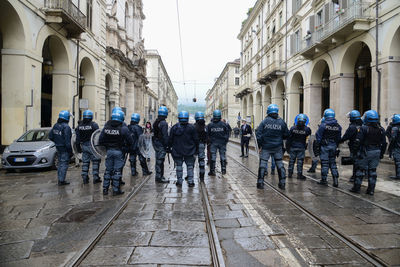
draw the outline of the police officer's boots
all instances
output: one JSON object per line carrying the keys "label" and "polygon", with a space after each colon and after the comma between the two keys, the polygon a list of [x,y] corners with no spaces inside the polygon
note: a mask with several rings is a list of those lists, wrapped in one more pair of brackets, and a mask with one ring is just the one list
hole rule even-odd
{"label": "police officer's boots", "polygon": [[338,187],[338,177],[337,176],[333,176],[333,185],[334,187]]}
{"label": "police officer's boots", "polygon": [[318,184],[323,185],[327,185],[328,184],[326,178],[321,178],[321,180],[317,182]]}
{"label": "police officer's boots", "polygon": [[361,184],[355,183],[354,183],[353,187],[348,191],[355,193],[360,193]]}
{"label": "police officer's boots", "polygon": [[306,177],[301,173],[297,173],[297,179],[302,180],[306,180]]}
{"label": "police officer's boots", "polygon": [[121,189],[118,189],[118,191],[113,191],[113,196],[120,195],[124,194],[124,191],[121,191]]}
{"label": "police officer's boots", "polygon": [[144,160],[140,162],[140,164],[142,168],[142,175],[145,176],[151,175],[152,173],[153,172],[149,171],[146,160],[144,158]]}
{"label": "police officer's boots", "polygon": [[86,175],[82,175],[83,183],[84,184],[88,184],[89,182],[89,177]]}
{"label": "police officer's boots", "polygon": [[265,168],[259,167],[258,175],[257,186],[258,189],[264,189],[264,182]]}
{"label": "police officer's boots", "polygon": [[293,176],[293,171],[289,171],[288,174],[288,178],[292,178]]}
{"label": "police officer's boots", "polygon": [[208,174],[210,176],[214,176],[216,175],[215,170],[215,166],[216,162],[214,161],[210,161],[210,170]]}
{"label": "police officer's boots", "polygon": [[278,169],[278,174],[279,180],[278,187],[283,190],[285,190],[285,177],[283,177],[282,170],[280,169]]}
{"label": "police officer's boots", "polygon": [[374,194],[375,185],[368,185],[368,187],[366,193],[367,194],[373,196],[371,195],[375,195]]}
{"label": "police officer's boots", "polygon": [[199,175],[200,181],[204,181],[204,178],[205,174],[206,173],[203,172],[199,173]]}
{"label": "police officer's boots", "polygon": [[93,178],[93,184],[101,183],[102,182],[101,178],[97,175],[94,175]]}
{"label": "police officer's boots", "polygon": [[224,176],[226,173],[226,161],[221,161],[221,171]]}

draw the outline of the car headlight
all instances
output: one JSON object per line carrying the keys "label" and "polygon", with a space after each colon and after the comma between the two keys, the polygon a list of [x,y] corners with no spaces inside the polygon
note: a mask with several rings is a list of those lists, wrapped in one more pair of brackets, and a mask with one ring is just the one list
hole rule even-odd
{"label": "car headlight", "polygon": [[4,149],[3,153],[10,153],[9,147],[8,146]]}
{"label": "car headlight", "polygon": [[36,152],[38,153],[42,153],[47,151],[51,149],[53,146],[54,145],[51,145],[47,146],[37,150]]}

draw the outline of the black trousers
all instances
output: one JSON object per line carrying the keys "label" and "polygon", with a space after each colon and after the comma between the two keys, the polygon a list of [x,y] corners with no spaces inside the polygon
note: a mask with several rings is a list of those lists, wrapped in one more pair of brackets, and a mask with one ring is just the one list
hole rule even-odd
{"label": "black trousers", "polygon": [[241,151],[242,155],[248,155],[249,147],[249,138],[241,138]]}

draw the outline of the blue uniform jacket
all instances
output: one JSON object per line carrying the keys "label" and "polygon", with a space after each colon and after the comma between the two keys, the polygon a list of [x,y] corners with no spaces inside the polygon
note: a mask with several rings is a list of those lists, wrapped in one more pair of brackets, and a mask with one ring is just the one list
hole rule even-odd
{"label": "blue uniform jacket", "polygon": [[390,141],[393,145],[392,146],[393,149],[400,149],[400,125],[394,125],[391,129]]}
{"label": "blue uniform jacket", "polygon": [[366,124],[361,127],[357,133],[356,140],[360,145],[360,147],[361,151],[366,150],[380,149],[382,154],[385,152],[387,144],[386,139],[385,130],[381,127],[378,125],[370,125]]}
{"label": "blue uniform jacket", "polygon": [[76,134],[76,143],[79,144],[87,142],[91,140],[91,137],[94,131],[95,131],[100,128],[99,127],[98,124],[92,121],[85,121],[85,120],[81,122],[75,130]]}
{"label": "blue uniform jacket", "polygon": [[154,132],[153,141],[161,143],[166,150],[168,147],[169,136],[168,135],[168,124],[165,120],[165,118],[160,118],[160,117],[154,122],[153,126]]}
{"label": "blue uniform jacket", "polygon": [[226,124],[223,122],[219,120],[220,121],[214,121],[208,124],[207,127],[207,132],[208,138],[210,143],[226,144],[229,140],[229,130]]}
{"label": "blue uniform jacket", "polygon": [[354,142],[356,139],[357,132],[360,127],[363,124],[355,122],[351,122],[348,128],[345,133],[341,139],[341,143],[346,141],[349,140],[349,147],[351,151],[353,147],[354,146]]}
{"label": "blue uniform jacket", "polygon": [[129,130],[132,135],[134,142],[134,146],[133,144],[131,152],[138,152],[139,150],[138,142],[139,138],[143,133],[143,129],[140,125],[136,124],[130,124],[128,127]]}
{"label": "blue uniform jacket", "polygon": [[318,144],[325,145],[336,143],[336,145],[338,145],[341,139],[341,137],[342,127],[338,124],[336,119],[330,119],[330,118],[325,120],[325,122],[322,122],[316,133],[316,140]]}
{"label": "blue uniform jacket", "polygon": [[297,126],[293,126],[290,130],[287,144],[292,148],[298,148],[305,149],[306,147],[307,142],[306,141],[308,136],[310,136],[312,132],[310,128],[306,126],[301,126],[303,127]]}
{"label": "blue uniform jacket", "polygon": [[169,139],[169,146],[172,150],[171,152],[173,157],[192,156],[195,154],[198,148],[199,141],[197,132],[194,126],[190,124],[186,123],[187,124],[176,123],[171,129]]}
{"label": "blue uniform jacket", "polygon": [[66,121],[59,119],[57,123],[54,125],[49,134],[49,139],[54,142],[57,148],[57,149],[64,150],[70,154],[72,154],[72,150],[71,143],[72,132],[71,129]]}
{"label": "blue uniform jacket", "polygon": [[289,136],[289,131],[287,125],[280,117],[274,118],[271,116],[267,116],[259,125],[256,131],[256,135],[258,146],[264,149],[274,149],[283,146],[283,140]]}
{"label": "blue uniform jacket", "polygon": [[134,141],[132,136],[127,126],[123,125],[123,123],[116,121],[111,120],[107,122],[102,131],[99,138],[99,144],[104,146],[108,149],[110,148],[119,149],[125,152],[131,150],[134,145]]}

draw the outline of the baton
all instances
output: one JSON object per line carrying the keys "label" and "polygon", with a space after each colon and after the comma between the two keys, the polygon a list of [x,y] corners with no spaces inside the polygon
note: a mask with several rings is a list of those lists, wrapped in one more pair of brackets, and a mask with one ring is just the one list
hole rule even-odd
{"label": "baton", "polygon": [[253,134],[255,142],[255,147],[257,154],[258,159],[260,160],[260,158],[259,151],[260,153],[257,140],[254,130],[253,133]]}

